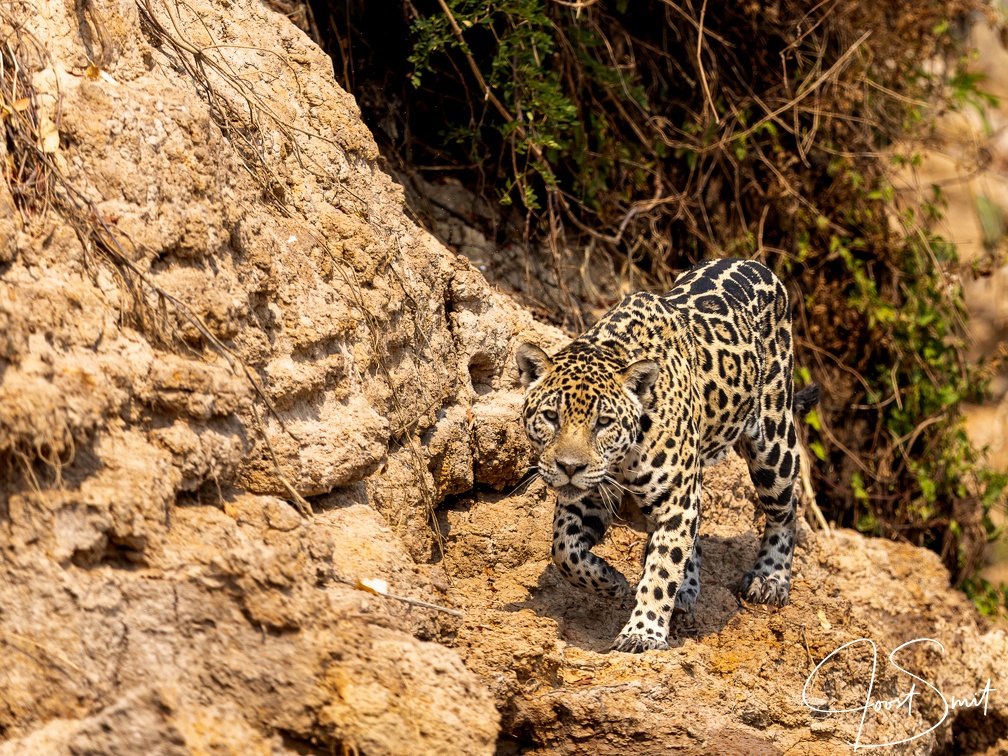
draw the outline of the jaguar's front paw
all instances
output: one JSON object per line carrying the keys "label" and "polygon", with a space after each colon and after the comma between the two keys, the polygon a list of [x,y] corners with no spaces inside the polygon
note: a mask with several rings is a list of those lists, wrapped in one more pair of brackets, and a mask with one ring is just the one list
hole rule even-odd
{"label": "jaguar's front paw", "polygon": [[780,607],[786,606],[789,602],[789,583],[775,575],[765,576],[752,571],[743,578],[740,588],[741,597],[748,602],[764,604],[771,606]]}
{"label": "jaguar's front paw", "polygon": [[624,632],[619,635],[612,645],[611,650],[629,653],[641,653],[648,650],[668,650],[669,646],[667,640],[653,636],[635,633],[628,633]]}

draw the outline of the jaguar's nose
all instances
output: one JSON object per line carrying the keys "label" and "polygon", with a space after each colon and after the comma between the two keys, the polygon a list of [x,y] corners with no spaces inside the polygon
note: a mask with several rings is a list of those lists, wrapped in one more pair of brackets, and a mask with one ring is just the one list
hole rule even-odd
{"label": "jaguar's nose", "polygon": [[562,463],[559,465],[567,475],[569,479],[573,479],[576,474],[585,470],[588,464],[580,463],[570,464]]}

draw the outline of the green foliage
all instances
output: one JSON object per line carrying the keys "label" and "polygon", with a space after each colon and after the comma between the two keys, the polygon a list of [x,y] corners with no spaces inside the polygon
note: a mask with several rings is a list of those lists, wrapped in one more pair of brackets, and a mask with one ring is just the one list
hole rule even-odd
{"label": "green foliage", "polygon": [[949,104],[952,109],[972,108],[982,119],[986,135],[991,137],[993,130],[988,118],[988,108],[997,107],[999,102],[996,96],[981,88],[986,81],[986,75],[960,68],[951,78],[949,82],[950,91]]}
{"label": "green foliage", "polygon": [[[957,248],[935,232],[946,202],[936,186],[932,197],[896,216],[902,231],[889,241],[890,254],[881,267],[879,256],[863,238],[830,234],[827,258],[841,261],[847,307],[863,317],[857,322],[858,344],[872,344],[871,350],[845,349],[851,357],[861,350],[858,374],[865,387],[860,411],[847,413],[848,422],[858,423],[859,415],[872,412],[873,454],[861,457],[862,469],[850,475],[855,527],[871,535],[914,532],[916,541],[945,554],[953,574],[963,581],[976,573],[983,543],[997,535],[990,514],[1003,497],[1008,477],[988,468],[981,453],[970,444],[959,409],[962,400],[983,401],[988,379],[983,365],[970,364],[963,356],[966,311],[962,288],[955,274],[959,263]],[[892,187],[883,179],[867,185],[860,174],[848,173],[845,179],[863,204],[848,210],[845,220],[865,225],[862,215],[872,203],[893,203]],[[806,420],[810,428],[810,446],[818,459],[827,461],[819,416]],[[954,515],[966,502],[979,521],[974,533],[967,534]]]}
{"label": "green foliage", "polygon": [[[472,60],[473,50],[454,32],[453,19],[459,28],[494,40],[490,54],[481,56],[486,83],[511,116],[506,119],[491,119],[489,123],[511,147],[516,166],[500,194],[500,200],[507,204],[517,198],[527,209],[540,210],[539,196],[529,179],[532,172],[548,190],[557,186],[550,159],[584,138],[577,117],[577,108],[561,87],[558,71],[543,67],[553,59],[556,30],[540,0],[508,0],[493,4],[474,0],[448,0],[451,17],[442,13],[416,18],[412,28],[415,41],[409,60],[414,66],[411,83],[419,89],[424,72],[433,72],[437,55],[456,49]],[[453,138],[456,142],[470,141],[470,158],[478,158],[478,148],[488,123],[482,118],[476,122],[454,129]]]}
{"label": "green foliage", "polygon": [[1008,584],[994,585],[982,577],[967,578],[963,583],[963,589],[982,614],[995,618],[1008,619]]}
{"label": "green foliage", "polygon": [[[924,544],[941,553],[959,581],[972,576],[992,527],[989,512],[1004,496],[1005,478],[990,471],[965,435],[959,403],[984,398],[988,365],[970,365],[964,357],[965,310],[956,248],[938,233],[945,202],[937,186],[929,197],[910,202],[894,189],[892,171],[918,168],[922,159],[912,146],[941,110],[970,108],[982,113],[993,101],[979,76],[954,63],[963,59],[947,20],[967,16],[973,3],[945,0],[810,5],[786,0],[767,14],[759,3],[726,4],[700,18],[698,7],[648,1],[580,6],[536,0],[446,0],[448,8],[420,3],[411,27],[412,81],[418,96],[439,97],[445,120],[437,158],[477,164],[476,175],[504,202],[521,206],[529,228],[551,238],[555,249],[581,244],[574,236],[590,236],[617,261],[631,261],[625,273],[655,290],[669,287],[677,271],[702,258],[729,254],[756,257],[775,267],[805,299],[796,309],[797,380],[822,384],[824,403],[805,420],[819,496],[832,518],[867,532]],[[991,251],[1004,235],[1004,218],[987,208]],[[945,76],[925,72],[921,62],[940,56],[953,63]]]}

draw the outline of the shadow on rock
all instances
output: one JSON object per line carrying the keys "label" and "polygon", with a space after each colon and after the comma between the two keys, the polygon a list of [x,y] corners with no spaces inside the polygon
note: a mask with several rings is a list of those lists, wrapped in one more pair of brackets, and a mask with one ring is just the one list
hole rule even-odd
{"label": "shadow on rock", "polygon": [[[613,640],[619,633],[634,607],[633,598],[618,600],[596,596],[566,582],[553,564],[547,564],[527,599],[504,604],[501,608],[509,613],[527,609],[542,617],[554,620],[559,627],[559,636],[569,644],[598,653],[607,653]],[[701,591],[692,613],[673,613],[669,643],[671,649],[681,647],[686,639],[701,640],[722,631],[742,607],[737,597],[738,585],[746,569],[744,560],[738,555],[755,555],[757,543],[754,534],[742,534],[733,537],[701,536],[704,562],[701,572]],[[625,564],[616,564],[626,573],[637,577],[640,569],[633,563],[628,571]],[[606,551],[604,543],[599,551]],[[607,555],[614,562],[618,561]]]}

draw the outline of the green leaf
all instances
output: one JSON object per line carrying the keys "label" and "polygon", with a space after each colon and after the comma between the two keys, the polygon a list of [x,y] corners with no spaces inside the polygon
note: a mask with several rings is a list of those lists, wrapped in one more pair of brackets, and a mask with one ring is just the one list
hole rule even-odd
{"label": "green leaf", "polygon": [[994,247],[1004,238],[1006,230],[1005,214],[1002,208],[983,194],[977,194],[976,199],[976,211],[984,237],[984,244],[988,249]]}
{"label": "green leaf", "polygon": [[856,499],[867,503],[869,497],[865,488],[863,478],[860,472],[854,472],[851,477],[852,491]]}
{"label": "green leaf", "polygon": [[818,441],[812,441],[809,445],[810,449],[819,460],[825,462],[827,458],[826,450],[822,444]]}

